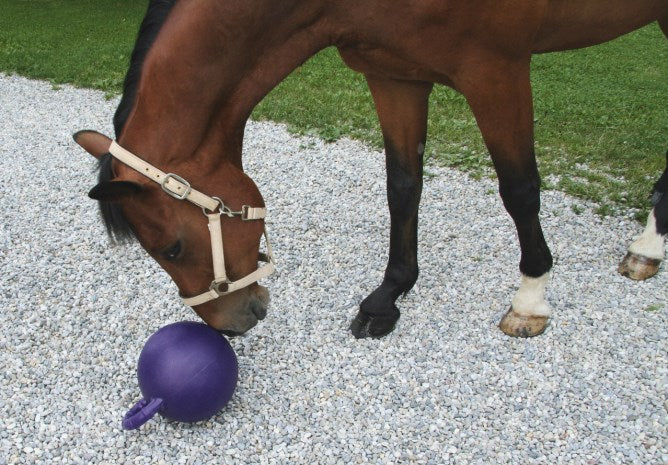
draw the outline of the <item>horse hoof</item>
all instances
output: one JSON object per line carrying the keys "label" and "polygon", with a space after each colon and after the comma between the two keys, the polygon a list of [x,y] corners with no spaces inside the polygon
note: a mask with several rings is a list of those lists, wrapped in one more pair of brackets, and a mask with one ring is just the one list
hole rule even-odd
{"label": "horse hoof", "polygon": [[618,270],[620,274],[634,280],[644,280],[653,276],[658,272],[661,260],[650,258],[630,252],[628,252],[620,264]]}
{"label": "horse hoof", "polygon": [[380,338],[390,333],[394,330],[396,323],[399,319],[399,315],[387,317],[375,316],[369,315],[361,311],[359,311],[357,315],[351,323],[350,330],[356,339],[367,338]]}
{"label": "horse hoof", "polygon": [[507,313],[504,316],[499,324],[499,328],[508,336],[525,338],[540,335],[545,331],[548,321],[548,317],[542,316],[528,316],[517,314],[511,307]]}

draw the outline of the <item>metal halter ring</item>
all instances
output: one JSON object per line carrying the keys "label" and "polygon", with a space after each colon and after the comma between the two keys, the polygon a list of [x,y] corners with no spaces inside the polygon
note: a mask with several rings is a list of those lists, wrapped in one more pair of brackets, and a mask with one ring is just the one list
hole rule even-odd
{"label": "metal halter ring", "polygon": [[[217,201],[218,203],[218,210],[219,214],[225,214],[224,209],[230,210],[224,204],[222,200],[218,197],[212,196],[211,198]],[[205,216],[212,214],[216,212],[217,211],[213,210],[208,213],[209,210],[205,207],[201,207],[202,211]]]}
{"label": "metal halter ring", "polygon": [[212,281],[209,288],[210,290],[214,290],[216,292],[220,295],[227,293],[229,289],[230,281],[226,280],[227,281],[215,282],[217,281]]}
{"label": "metal halter ring", "polygon": [[[218,197],[212,196],[211,198],[217,201],[219,205],[218,208],[218,215],[225,215],[231,218],[238,216],[242,218],[242,220],[248,220],[248,213],[251,208],[247,205],[243,205],[241,211],[234,211],[224,204],[222,200]],[[209,211],[206,207],[202,207],[202,211],[205,216],[216,213],[215,210],[208,213]]]}
{"label": "metal halter ring", "polygon": [[231,217],[238,216],[242,213],[240,212],[235,212],[233,211],[228,207],[224,205],[222,205],[221,208],[221,214],[224,214],[231,218]]}

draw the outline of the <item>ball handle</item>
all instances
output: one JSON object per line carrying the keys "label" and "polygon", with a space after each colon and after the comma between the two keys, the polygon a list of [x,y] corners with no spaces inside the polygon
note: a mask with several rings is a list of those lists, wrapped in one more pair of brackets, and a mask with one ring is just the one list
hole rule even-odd
{"label": "ball handle", "polygon": [[143,398],[135,404],[126,414],[122,422],[122,427],[126,430],[137,429],[153,417],[158,412],[164,400],[160,398],[154,398],[149,401]]}

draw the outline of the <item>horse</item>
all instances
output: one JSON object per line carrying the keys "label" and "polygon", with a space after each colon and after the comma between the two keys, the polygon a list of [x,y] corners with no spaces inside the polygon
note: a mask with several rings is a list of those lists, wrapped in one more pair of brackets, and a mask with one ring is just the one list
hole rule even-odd
{"label": "horse", "polygon": [[[387,2],[376,0],[152,0],[141,26],[114,121],[116,141],[92,130],[76,132],[75,141],[99,160],[99,182],[88,194],[98,202],[109,233],[114,239],[135,238],[174,280],[184,301],[210,326],[229,335],[244,334],[266,316],[270,293],[256,281],[273,271],[272,255],[260,253],[266,209],[260,190],[243,171],[242,148],[245,124],[259,101],[296,68],[325,47],[336,46],[345,65],[364,75],[376,107],[384,141],[390,221],[389,257],[381,284],[362,301],[349,329],[356,338],[379,338],[393,331],[401,314],[395,301],[412,288],[418,278],[417,237],[429,97],[434,84],[446,85],[463,94],[474,115],[496,171],[501,199],[516,227],[521,252],[519,287],[498,326],[506,335],[532,337],[544,332],[552,313],[544,295],[553,261],[539,222],[540,179],[535,158],[530,63],[533,54],[575,49],[603,43],[656,21],[668,37],[668,3],[664,0],[432,0]],[[657,273],[664,256],[664,237],[668,231],[668,166],[653,188],[651,209],[645,230],[630,247],[619,271],[633,279],[645,279]],[[260,257],[269,264],[259,267]]]}

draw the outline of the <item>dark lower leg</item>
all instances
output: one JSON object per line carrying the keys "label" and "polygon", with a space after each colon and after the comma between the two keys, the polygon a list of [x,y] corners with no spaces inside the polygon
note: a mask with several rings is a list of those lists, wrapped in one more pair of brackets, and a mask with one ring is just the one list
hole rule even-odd
{"label": "dark lower leg", "polygon": [[532,172],[521,179],[516,179],[511,182],[511,186],[502,187],[501,193],[504,204],[514,221],[517,229],[521,252],[520,269],[522,276],[521,284],[512,301],[511,307],[500,323],[500,329],[505,333],[512,336],[527,337],[534,336],[542,333],[546,327],[548,318],[552,311],[545,300],[544,294],[552,264],[552,257],[543,235],[538,216],[540,206],[539,193],[539,184],[537,172]]}
{"label": "dark lower leg", "polygon": [[390,234],[389,258],[383,281],[360,305],[360,311],[353,321],[350,328],[355,337],[380,337],[392,331],[401,313],[394,303],[398,297],[411,289],[415,283],[418,275],[417,252],[417,216],[422,186],[422,160],[426,135],[427,98],[431,89],[431,84],[396,81],[367,77],[375,101],[385,140],[387,179],[387,195],[391,221]]}
{"label": "dark lower leg", "polygon": [[385,314],[389,303],[393,303],[400,295],[408,292],[413,286],[417,279],[418,274],[417,251],[417,214],[422,188],[422,175],[421,162],[417,173],[397,164],[397,152],[388,143],[387,152],[387,184],[388,204],[391,218],[389,254],[387,266],[382,284],[368,297],[362,302],[362,309],[365,313],[376,316]]}
{"label": "dark lower leg", "polygon": [[540,208],[540,182],[535,164],[526,169],[526,174],[522,176],[500,177],[500,192],[505,208],[511,216],[516,226],[521,252],[521,257],[519,267],[522,275],[537,278],[550,271],[553,262],[551,254],[544,238],[538,215]]}
{"label": "dark lower leg", "polygon": [[383,281],[360,305],[360,311],[351,328],[356,337],[380,337],[392,330],[401,313],[394,303],[399,296],[408,292],[416,282],[418,274],[417,253],[417,214],[422,186],[422,165],[420,161],[417,173],[397,162],[398,156],[391,144],[387,144],[386,152],[387,164],[387,190],[391,221],[389,258]]}

